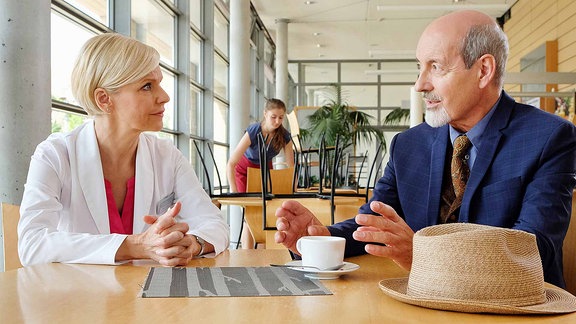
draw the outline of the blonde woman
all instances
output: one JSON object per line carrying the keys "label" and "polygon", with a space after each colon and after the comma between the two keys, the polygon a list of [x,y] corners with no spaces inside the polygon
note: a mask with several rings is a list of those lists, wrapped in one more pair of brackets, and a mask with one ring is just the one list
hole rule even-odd
{"label": "blonde woman", "polygon": [[230,230],[202,188],[190,164],[172,143],[145,132],[162,130],[164,107],[170,98],[160,85],[162,78],[158,52],[150,46],[119,34],[104,34],[89,39],[82,49],[72,72],[72,89],[75,97],[92,119],[70,132],[53,134],[38,146],[32,158],[21,208],[21,217],[18,227],[20,260],[25,265],[52,262],[106,264],[114,264],[136,259],[152,259],[165,266],[184,266],[195,256],[211,252],[220,253],[228,247]]}

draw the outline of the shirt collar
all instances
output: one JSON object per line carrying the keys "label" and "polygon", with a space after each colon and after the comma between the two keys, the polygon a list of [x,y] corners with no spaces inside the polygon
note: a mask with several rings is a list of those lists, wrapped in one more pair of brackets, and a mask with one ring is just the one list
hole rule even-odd
{"label": "shirt collar", "polygon": [[[471,129],[466,133],[465,133],[474,147],[477,147],[479,144],[479,140],[481,136],[486,128],[493,114],[501,99],[501,95],[497,101],[492,107],[486,115]],[[458,131],[449,125],[451,143],[453,144],[457,137],[464,134]]]}

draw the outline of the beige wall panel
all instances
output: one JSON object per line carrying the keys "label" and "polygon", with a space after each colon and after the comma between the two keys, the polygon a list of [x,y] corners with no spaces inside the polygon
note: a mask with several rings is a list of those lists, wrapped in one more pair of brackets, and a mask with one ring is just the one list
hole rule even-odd
{"label": "beige wall panel", "polygon": [[[576,72],[576,66],[576,20],[576,0],[520,0],[511,8],[511,19],[505,24],[504,29],[510,41],[510,53],[506,71],[520,72],[520,60],[529,53],[547,41],[558,40],[558,72]],[[576,85],[560,84],[558,91],[572,91]],[[520,91],[520,85],[507,85],[506,90],[510,92]]]}
{"label": "beige wall panel", "polygon": [[566,24],[573,25],[572,30],[571,32],[564,33],[560,33],[560,26],[558,29],[558,36],[559,48],[560,52],[562,50],[573,43],[576,42],[576,32],[573,31],[576,29],[576,18],[574,22],[572,22]]}
{"label": "beige wall panel", "polygon": [[531,23],[533,31],[538,31],[542,29],[548,30],[555,29],[558,23],[558,13],[556,5],[548,6],[541,5],[536,7],[535,9],[538,14],[533,15],[533,19]]}
{"label": "beige wall panel", "polygon": [[572,72],[576,71],[576,43],[572,43],[560,51],[558,56],[559,64],[558,68],[560,72]]}
{"label": "beige wall panel", "polygon": [[573,7],[574,1],[575,0],[559,0],[557,1],[559,10],[563,10],[568,8]]}
{"label": "beige wall panel", "polygon": [[574,33],[574,29],[576,26],[576,19],[575,21],[576,13],[576,5],[569,9],[567,8],[564,10],[559,12],[558,21],[558,35],[561,36],[568,34]]}

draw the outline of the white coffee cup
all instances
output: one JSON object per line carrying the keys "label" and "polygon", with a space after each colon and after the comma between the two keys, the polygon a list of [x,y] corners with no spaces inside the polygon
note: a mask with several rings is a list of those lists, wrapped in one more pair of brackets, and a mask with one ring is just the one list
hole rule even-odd
{"label": "white coffee cup", "polygon": [[339,268],[343,264],[345,245],[345,239],[341,237],[327,236],[304,236],[297,241],[296,247],[302,257],[302,265],[315,267],[321,270],[331,270]]}

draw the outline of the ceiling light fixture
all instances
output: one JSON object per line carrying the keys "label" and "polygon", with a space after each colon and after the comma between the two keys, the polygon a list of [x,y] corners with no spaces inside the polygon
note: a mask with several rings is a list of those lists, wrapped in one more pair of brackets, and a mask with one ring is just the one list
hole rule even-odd
{"label": "ceiling light fixture", "polygon": [[311,5],[317,3],[314,1],[305,1],[304,3],[307,5]]}
{"label": "ceiling light fixture", "polygon": [[376,10],[385,12],[388,11],[450,11],[462,9],[477,10],[496,10],[504,12],[510,8],[510,4],[467,4],[463,4],[441,5],[378,5]]}
{"label": "ceiling light fixture", "polygon": [[318,32],[314,32],[313,34],[314,36],[318,36],[322,33]]}
{"label": "ceiling light fixture", "polygon": [[365,74],[368,75],[378,75],[387,74],[391,75],[410,74],[416,75],[418,74],[418,70],[410,69],[412,70],[365,70]]}
{"label": "ceiling light fixture", "polygon": [[376,57],[383,58],[391,58],[404,59],[402,58],[409,59],[414,59],[416,55],[414,50],[369,50],[368,53],[370,58]]}

